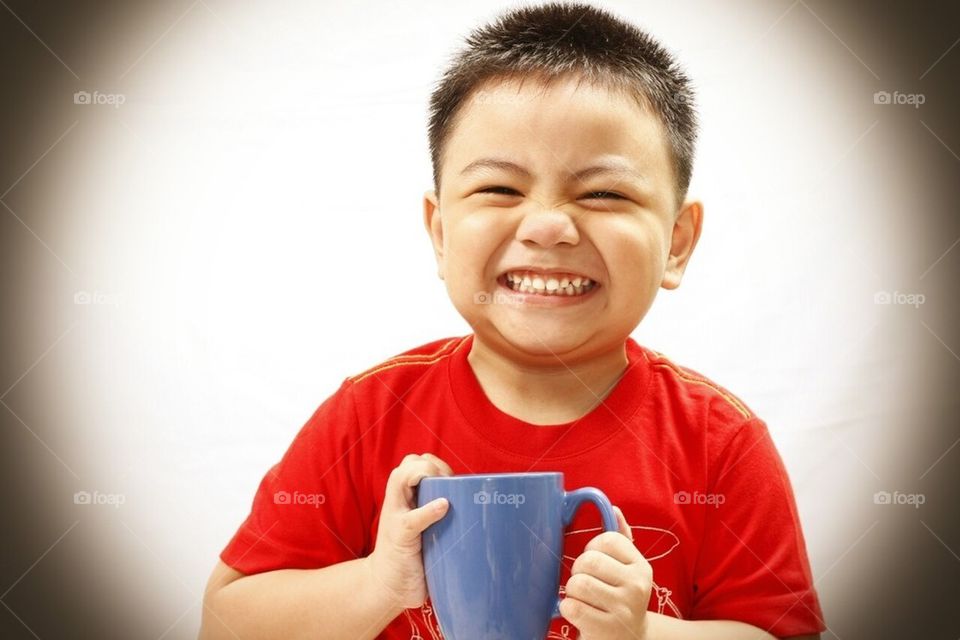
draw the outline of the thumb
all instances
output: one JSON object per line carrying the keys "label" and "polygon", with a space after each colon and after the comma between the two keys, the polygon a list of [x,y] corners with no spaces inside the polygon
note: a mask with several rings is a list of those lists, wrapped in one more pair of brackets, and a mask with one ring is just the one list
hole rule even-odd
{"label": "thumb", "polygon": [[446,498],[437,498],[418,508],[411,510],[403,515],[405,532],[412,537],[418,536],[427,528],[444,517],[448,511],[449,503]]}
{"label": "thumb", "polygon": [[619,525],[619,532],[628,538],[633,542],[633,533],[623,513],[619,507],[613,507],[617,517]]}

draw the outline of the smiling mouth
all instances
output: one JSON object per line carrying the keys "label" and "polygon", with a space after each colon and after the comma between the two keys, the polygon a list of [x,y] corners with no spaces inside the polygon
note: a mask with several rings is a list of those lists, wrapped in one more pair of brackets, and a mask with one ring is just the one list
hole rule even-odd
{"label": "smiling mouth", "polygon": [[501,275],[497,280],[501,285],[520,293],[548,296],[569,297],[583,296],[601,285],[594,281],[581,275],[573,273],[551,273],[547,274],[528,271],[510,271]]}

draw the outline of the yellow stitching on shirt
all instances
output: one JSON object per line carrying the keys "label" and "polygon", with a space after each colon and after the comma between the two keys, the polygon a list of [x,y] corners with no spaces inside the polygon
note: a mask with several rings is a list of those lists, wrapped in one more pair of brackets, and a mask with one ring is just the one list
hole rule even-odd
{"label": "yellow stitching on shirt", "polygon": [[659,352],[653,351],[657,356],[666,362],[651,362],[644,349],[642,351],[645,358],[654,366],[666,367],[672,371],[679,377],[687,381],[707,386],[718,393],[732,405],[746,418],[750,418],[752,414],[748,408],[737,398],[714,383],[708,380],[696,376],[680,369],[679,366],[672,362]]}
{"label": "yellow stitching on shirt", "polygon": [[433,357],[443,352],[448,347],[455,342],[463,338],[453,338],[442,345],[435,351],[431,353],[421,354],[415,354],[399,355],[392,357],[381,363],[371,368],[375,368],[384,364],[398,360],[417,359]]}
{"label": "yellow stitching on shirt", "polygon": [[[373,374],[399,366],[412,365],[426,365],[431,364],[450,356],[457,352],[462,345],[466,342],[466,338],[454,338],[446,343],[436,351],[430,354],[399,356],[390,359],[350,379],[352,383],[357,383]],[[457,347],[448,353],[442,353],[450,345],[460,340],[460,343]],[[411,360],[397,361],[399,357],[410,358],[419,358],[416,360]],[[420,358],[431,358],[424,361]]]}
{"label": "yellow stitching on shirt", "polygon": [[394,356],[365,370],[362,371],[354,376],[350,377],[351,380],[358,377],[363,376],[372,371],[394,362],[408,360],[417,360],[428,359],[436,356],[441,353],[452,344],[461,338],[453,338],[444,343],[434,351],[430,353],[418,354],[400,355]]}

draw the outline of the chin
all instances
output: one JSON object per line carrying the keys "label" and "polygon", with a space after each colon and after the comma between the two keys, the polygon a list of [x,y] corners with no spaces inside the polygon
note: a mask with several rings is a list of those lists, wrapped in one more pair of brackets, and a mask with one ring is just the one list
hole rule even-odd
{"label": "chin", "polygon": [[554,328],[540,326],[518,327],[511,325],[507,327],[497,327],[496,337],[515,350],[532,357],[539,357],[552,358],[573,352],[590,340],[590,332],[582,328],[573,331],[569,326],[558,326]]}

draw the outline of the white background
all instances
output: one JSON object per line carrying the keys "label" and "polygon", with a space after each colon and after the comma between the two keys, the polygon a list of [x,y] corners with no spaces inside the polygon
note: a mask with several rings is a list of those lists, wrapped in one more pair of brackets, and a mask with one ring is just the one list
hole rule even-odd
{"label": "white background", "polygon": [[[423,2],[416,11],[400,3],[246,3],[236,7],[200,2],[141,28],[140,55],[118,64],[115,83],[77,88],[125,95],[123,106],[80,106],[69,152],[59,151],[65,177],[45,205],[65,215],[50,237],[71,266],[48,287],[49,320],[38,321],[33,333],[56,343],[65,366],[54,373],[62,430],[47,438],[63,468],[58,485],[65,506],[78,489],[124,495],[121,508],[75,508],[81,539],[91,539],[90,564],[110,565],[113,577],[150,603],[146,615],[168,637],[192,637],[199,621],[198,596],[219,552],[244,518],[261,475],[278,460],[303,422],[345,377],[422,342],[470,331],[446,298],[421,221],[421,198],[431,181],[426,135],[427,102],[432,84],[463,36],[507,3]],[[903,455],[904,446],[923,436],[903,426],[921,399],[902,360],[909,353],[949,359],[933,333],[934,296],[921,308],[873,304],[876,291],[922,292],[936,278],[935,255],[917,254],[902,213],[926,207],[921,163],[903,161],[923,131],[910,107],[874,105],[872,92],[886,88],[883,65],[865,59],[855,37],[821,21],[805,4],[606,3],[649,30],[677,54],[697,86],[702,130],[691,193],[705,202],[704,234],[680,290],[662,292],[633,337],[732,390],[768,422],[792,477],[813,567],[828,619],[871,563],[871,533],[881,520],[871,498],[878,489],[908,491],[934,460]],[[77,291],[103,294],[118,304],[73,305]]]}

